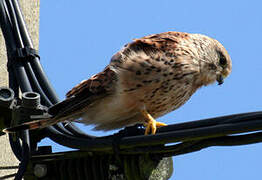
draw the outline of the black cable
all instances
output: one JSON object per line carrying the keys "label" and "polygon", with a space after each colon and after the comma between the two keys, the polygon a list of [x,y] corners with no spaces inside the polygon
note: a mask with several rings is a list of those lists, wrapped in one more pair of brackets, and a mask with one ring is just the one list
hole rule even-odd
{"label": "black cable", "polygon": [[95,136],[94,136],[86,134],[83,132],[76,126],[72,123],[62,123],[65,129],[66,129],[70,132],[76,137],[84,138],[89,139],[93,139],[97,137]]}
{"label": "black cable", "polygon": [[[15,58],[12,62],[12,63],[14,66],[15,71],[17,80],[22,92],[27,92],[32,91],[32,89],[23,65],[21,61],[19,61],[16,59]],[[15,11],[13,5],[10,0],[7,0],[6,3],[9,13],[12,26],[13,33],[12,34],[15,38],[13,39],[16,46],[16,50],[18,48],[22,48],[24,47],[21,35],[20,34],[19,25],[18,25]],[[14,57],[15,56],[11,57],[14,58]],[[16,53],[15,51],[14,53]]]}
{"label": "black cable", "polygon": [[58,97],[52,87],[43,70],[38,58],[33,59],[35,60],[30,61],[30,63],[35,73],[36,77],[39,82],[39,83],[49,99],[54,104],[58,103],[60,101]]}
{"label": "black cable", "polygon": [[15,50],[16,49],[16,45],[12,42],[15,42],[14,37],[10,31],[11,28],[12,30],[12,26],[9,20],[9,14],[6,8],[7,8],[5,1],[0,1],[0,6],[1,14],[0,18],[1,22],[1,27],[3,34],[5,38],[5,42],[6,44],[7,50],[9,53]]}
{"label": "black cable", "polygon": [[24,67],[21,62],[18,62],[14,64],[13,63],[15,71],[15,75],[17,79],[19,86],[22,92],[32,92],[32,88],[31,88],[29,79],[28,78]]}
{"label": "black cable", "polygon": [[[35,72],[37,79],[42,87],[42,88],[46,95],[53,104],[55,104],[59,102],[59,99],[56,93],[53,89],[52,86],[46,76],[39,62],[39,60],[40,59],[36,58],[31,61],[30,62],[33,68],[36,72]],[[20,3],[16,0],[12,0],[15,11],[17,16],[18,22],[19,27],[21,36],[23,40],[24,46],[27,47],[34,48],[33,45],[32,41],[27,30],[25,21],[24,20],[19,4]]]}
{"label": "black cable", "polygon": [[[168,147],[170,148],[166,151],[164,147],[161,152],[159,149],[158,152],[155,153],[162,155],[163,157],[167,157],[180,155],[189,153],[199,151],[205,148],[213,146],[235,146],[251,144],[262,142],[262,132],[256,132],[258,133],[253,133],[244,135],[232,136],[226,136],[213,138],[205,139],[198,141],[194,144],[191,146],[186,147],[184,148],[180,148],[180,145],[174,147],[175,145],[172,147]],[[150,153],[154,153],[154,149],[153,151]]]}
{"label": "black cable", "polygon": [[203,127],[207,127],[220,124],[224,124],[238,122],[245,121],[245,122],[249,120],[262,118],[262,111],[257,111],[259,112],[253,112],[237,114],[230,115],[213,118],[211,118],[200,120],[192,121],[188,122],[178,123],[173,125],[169,125],[158,129],[158,132],[165,132],[181,130],[197,128]]}
{"label": "black cable", "polygon": [[24,62],[25,70],[27,73],[29,78],[30,84],[31,85],[34,92],[38,92],[40,94],[41,100],[42,103],[48,106],[51,106],[52,104],[46,96],[42,89],[41,88],[38,82],[31,66],[29,62]]}
{"label": "black cable", "polygon": [[[227,122],[223,124],[219,123],[216,125],[189,129],[187,128],[174,131],[166,132],[158,132],[157,134],[144,136],[145,135],[132,136],[128,136],[124,137],[119,140],[119,146],[121,150],[137,147],[143,147],[178,142],[189,141],[203,139],[210,137],[215,137],[227,135],[231,134],[242,133],[259,130],[262,130],[262,122],[260,118],[253,117],[253,120],[248,120],[246,121],[229,123]],[[104,137],[96,138],[92,140],[80,138],[70,137],[64,138],[58,134],[57,136],[52,133],[48,133],[48,137],[49,137],[55,141],[72,148],[77,148],[82,150],[97,151],[112,151],[113,136]],[[233,116],[241,119],[242,114]],[[206,119],[198,122],[201,123],[207,123]],[[253,114],[260,114],[255,112],[253,113],[249,113],[249,117]],[[216,117],[212,119],[216,122]],[[188,122],[189,125],[193,122]],[[246,114],[242,115],[244,116],[248,115]],[[176,125],[171,125],[174,127]],[[234,121],[234,118],[231,120]]]}
{"label": "black cable", "polygon": [[22,160],[22,147],[18,137],[12,137],[15,136],[11,134],[7,135],[9,136],[9,142],[12,150],[17,159],[20,161]]}
{"label": "black cable", "polygon": [[28,32],[26,28],[26,23],[24,21],[23,15],[22,15],[19,3],[17,0],[12,0],[12,2],[15,14],[16,15],[19,28],[22,40],[23,43],[25,47],[29,47],[33,48],[33,44],[30,38],[28,37],[30,37]]}
{"label": "black cable", "polygon": [[[45,85],[41,87],[43,88],[43,92],[44,91],[46,96],[50,98],[48,99],[54,104],[59,102],[58,96],[57,96],[50,83],[46,77],[42,68],[40,64],[39,65],[39,60],[37,57],[30,61],[30,63],[33,67],[32,69],[38,72],[35,73],[38,81],[40,81],[40,85]],[[34,48],[28,32],[26,26],[19,4],[20,3],[16,0],[12,0],[12,3],[14,11],[13,11],[15,15],[16,19],[12,16],[14,20],[17,20],[14,22],[17,22],[16,26],[19,26],[15,28],[18,29],[19,29],[19,36],[21,33],[21,38],[25,48],[26,47]]]}
{"label": "black cable", "polygon": [[14,180],[20,180],[22,179],[27,167],[28,161],[29,163],[30,151],[30,146],[29,141],[28,130],[24,131],[26,132],[21,132],[23,133],[21,138],[22,140],[22,150],[23,150],[22,154],[23,158],[19,165],[19,168],[16,175]]}
{"label": "black cable", "polygon": [[60,123],[53,125],[54,128],[61,133],[69,136],[73,136],[73,134],[69,131]]}
{"label": "black cable", "polygon": [[15,36],[16,44],[17,45],[16,48],[21,48],[23,47],[23,43],[22,38],[20,34],[19,26],[17,22],[17,18],[16,15],[13,5],[11,2],[12,1],[7,0],[6,2],[5,0],[9,14],[10,20],[12,23],[12,28],[13,26],[12,30],[14,31],[13,35]]}
{"label": "black cable", "polygon": [[56,142],[59,142],[59,144],[75,149],[87,150],[92,151],[108,151],[112,150],[112,141],[111,141],[107,139],[89,139],[70,136],[54,131],[54,129],[52,126],[48,128],[46,128],[46,135],[51,139]]}
{"label": "black cable", "polygon": [[[11,30],[12,28],[11,24],[9,20],[9,15],[5,1],[0,1],[0,13],[1,11],[0,22],[2,31],[5,38],[6,47],[7,51],[8,58],[10,58],[15,49],[16,49],[15,40]],[[21,155],[22,149],[20,142],[18,140],[14,141],[13,142],[13,138],[9,137],[9,139],[12,150],[17,158],[17,159],[21,160],[22,158],[22,153]],[[15,80],[16,80],[13,67],[9,66],[9,63],[8,65],[9,75],[10,79],[9,78],[9,83],[12,89],[14,89],[14,92],[18,93],[18,87],[14,87],[17,85],[17,82],[10,82],[10,80]]]}
{"label": "black cable", "polygon": [[17,79],[16,79],[13,67],[9,66],[8,69],[8,78],[9,86],[14,92],[16,98],[18,98],[19,91],[19,87],[17,81]]}
{"label": "black cable", "polygon": [[[12,59],[10,64],[9,62],[8,66],[14,66],[12,67],[14,71],[16,79],[18,82],[17,84],[19,85],[22,92],[27,92],[32,91],[32,89],[22,62],[17,60],[13,54],[17,52],[12,49],[8,49],[11,47],[19,48],[23,48],[24,47],[20,33],[19,28],[19,26],[17,22],[15,10],[11,1],[6,1],[5,0],[6,4],[2,3],[1,7],[5,7],[5,9],[0,8],[2,12],[9,12],[8,15],[8,20],[4,19],[1,24],[3,24],[9,20],[13,23],[6,23],[7,27],[9,24],[9,28],[2,32],[11,31],[6,33],[11,35],[12,36],[13,35],[12,41],[7,41],[11,43],[9,44],[14,44],[9,47],[8,46],[9,43],[6,43],[9,55],[8,58]],[[29,134],[28,130],[21,132],[22,146],[22,148],[21,148],[17,142],[12,143],[10,141],[11,147],[16,147],[19,149],[13,150],[16,156],[17,155],[20,159],[20,163],[18,171],[16,175],[15,180],[21,180],[25,171],[29,160],[30,144],[29,138]],[[22,157],[20,157],[21,149],[22,149]],[[6,27],[0,26],[4,29]],[[6,36],[5,36],[5,40],[8,37]],[[7,15],[3,16],[7,18]],[[16,97],[18,96],[16,93]]]}
{"label": "black cable", "polygon": [[236,123],[236,122],[230,124],[228,123],[224,124],[220,124],[212,126],[197,128],[189,129],[174,131],[158,133],[155,135],[139,136],[129,137],[123,137],[120,143],[122,145],[119,147],[123,148],[126,148],[133,147],[135,143],[136,147],[141,146],[148,146],[153,145],[170,143],[182,141],[187,141],[201,139],[211,137],[222,136],[230,134],[241,133],[243,133],[253,131],[262,130],[262,121],[259,117],[258,119],[250,120],[246,122],[240,122]]}

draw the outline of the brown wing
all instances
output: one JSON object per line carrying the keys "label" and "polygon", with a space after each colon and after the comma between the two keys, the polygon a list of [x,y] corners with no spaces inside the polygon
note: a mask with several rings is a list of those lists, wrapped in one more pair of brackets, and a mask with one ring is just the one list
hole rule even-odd
{"label": "brown wing", "polygon": [[[189,35],[187,33],[175,32],[166,32],[164,33],[156,34],[148,36],[143,37],[139,39],[134,39],[134,41],[126,45],[121,51],[114,55],[111,61],[110,65],[119,68],[124,69],[131,72],[136,72],[140,73],[141,71],[145,71],[150,68],[154,68],[157,69],[155,65],[160,64],[156,61],[164,60],[166,61],[164,65],[162,63],[160,69],[163,65],[166,68],[171,65],[167,62],[170,60],[174,61],[176,59],[176,54],[180,53],[176,51],[181,51],[177,47],[181,40],[189,39]],[[128,77],[129,75],[127,72],[126,74]],[[153,74],[149,75],[149,77]]]}
{"label": "brown wing", "polygon": [[168,32],[157,34],[146,36],[139,39],[134,39],[134,42],[130,43],[130,48],[152,48],[164,51],[173,50],[175,49],[176,45],[180,39],[188,38],[188,34],[186,33],[179,32],[175,32],[169,31],[171,32]]}
{"label": "brown wing", "polygon": [[97,99],[107,95],[111,93],[114,89],[114,83],[116,80],[116,76],[115,71],[111,70],[109,66],[107,66],[103,71],[91,77],[90,79],[82,81],[82,82],[70,90],[66,95],[67,99],[55,105],[48,110],[49,114],[53,115],[56,117],[61,117],[69,115],[86,107],[91,103]]}
{"label": "brown wing", "polygon": [[70,90],[66,95],[67,98],[69,98],[73,96],[80,96],[84,95],[84,96],[88,95],[99,94],[104,93],[109,90],[113,88],[111,87],[112,83],[116,78],[115,72],[111,70],[109,66],[107,66],[103,71],[91,77],[90,79],[82,81],[82,82]]}
{"label": "brown wing", "polygon": [[186,39],[184,40],[189,39],[189,34],[185,33],[177,32],[166,32],[164,33],[156,34],[143,37],[139,39],[135,39],[130,43],[125,46],[120,52],[125,57],[123,58],[113,58],[111,62],[112,65],[116,64],[121,65],[119,64],[126,60],[125,56],[129,57],[130,59],[130,55],[134,57],[134,52],[136,53],[135,55],[138,60],[141,57],[139,53],[142,52],[146,53],[148,55],[152,58],[156,55],[160,53],[160,55],[170,56],[170,57],[174,56],[177,45],[181,40]]}

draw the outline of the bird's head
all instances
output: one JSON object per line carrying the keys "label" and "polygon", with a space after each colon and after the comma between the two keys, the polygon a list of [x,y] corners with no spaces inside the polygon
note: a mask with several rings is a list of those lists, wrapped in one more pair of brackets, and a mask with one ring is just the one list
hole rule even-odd
{"label": "bird's head", "polygon": [[221,43],[220,43],[216,40],[206,36],[196,34],[197,47],[198,55],[198,61],[200,69],[200,75],[199,82],[198,80],[199,85],[207,85],[216,81],[217,81],[219,85],[223,84],[224,80],[231,72],[232,68],[232,64],[231,59],[228,53]]}

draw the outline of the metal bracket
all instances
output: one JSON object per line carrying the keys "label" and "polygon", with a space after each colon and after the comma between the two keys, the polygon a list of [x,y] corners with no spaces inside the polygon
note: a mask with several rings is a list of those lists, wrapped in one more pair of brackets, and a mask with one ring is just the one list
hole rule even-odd
{"label": "metal bracket", "polygon": [[[44,118],[48,116],[47,112],[48,108],[40,104],[40,96],[38,93],[34,92],[26,92],[22,94],[22,99],[16,98],[14,97],[14,93],[12,89],[5,87],[1,87],[0,90],[0,128],[1,130],[7,127],[13,126],[26,122],[34,120],[37,118]],[[3,132],[2,135],[4,134]]]}

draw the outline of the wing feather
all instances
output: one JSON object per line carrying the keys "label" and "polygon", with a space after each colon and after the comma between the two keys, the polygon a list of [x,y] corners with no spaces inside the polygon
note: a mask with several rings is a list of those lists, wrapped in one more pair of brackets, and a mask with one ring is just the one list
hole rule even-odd
{"label": "wing feather", "polygon": [[74,114],[74,112],[80,111],[94,101],[111,93],[114,89],[114,84],[117,78],[115,73],[108,65],[103,71],[91,77],[90,79],[82,81],[82,82],[70,90],[66,95],[67,98],[63,101],[51,107],[48,112],[56,117],[60,117],[65,116],[72,114]]}

